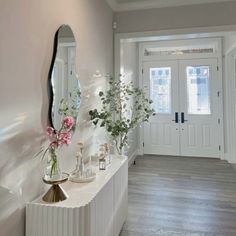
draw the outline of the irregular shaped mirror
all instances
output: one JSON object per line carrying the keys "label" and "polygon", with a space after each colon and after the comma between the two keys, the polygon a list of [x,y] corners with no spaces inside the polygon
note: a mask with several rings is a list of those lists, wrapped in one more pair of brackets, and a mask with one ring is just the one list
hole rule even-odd
{"label": "irregular shaped mirror", "polygon": [[[55,35],[54,44],[54,49],[52,61],[49,73],[48,87],[49,89],[49,119],[50,125],[56,129],[60,129],[62,119],[66,116],[72,116],[76,122],[77,117],[80,104],[80,94],[81,94],[79,81],[78,76],[76,72],[76,43],[75,38],[70,26],[66,25],[62,25],[58,30]],[[73,128],[75,129],[75,124]]]}

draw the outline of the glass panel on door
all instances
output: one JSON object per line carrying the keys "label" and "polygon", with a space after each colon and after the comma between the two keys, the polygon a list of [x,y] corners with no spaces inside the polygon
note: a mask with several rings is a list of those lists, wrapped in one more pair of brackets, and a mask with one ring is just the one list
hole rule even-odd
{"label": "glass panel on door", "polygon": [[207,115],[211,114],[210,101],[210,90],[209,86],[210,82],[209,83],[210,73],[210,67],[208,66],[188,66],[186,67],[187,81],[187,92],[188,98],[187,96],[188,104],[188,114],[192,114]]}
{"label": "glass panel on door", "polygon": [[153,108],[157,114],[170,114],[171,112],[171,68],[169,67],[161,67],[157,68],[150,68],[150,98],[153,102]]}

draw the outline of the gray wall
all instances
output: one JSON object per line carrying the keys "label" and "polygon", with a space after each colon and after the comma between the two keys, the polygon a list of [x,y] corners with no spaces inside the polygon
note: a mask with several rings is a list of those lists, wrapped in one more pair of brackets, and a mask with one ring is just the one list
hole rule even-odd
{"label": "gray wall", "polygon": [[115,13],[115,19],[117,22],[117,33],[141,32],[148,31],[153,31],[171,29],[185,28],[198,27],[219,26],[230,25],[236,25],[236,19],[235,15],[236,9],[236,1],[231,2],[217,3],[211,4],[197,5],[176,7],[162,8],[145,10],[141,10],[120,12]]}
{"label": "gray wall", "polygon": [[34,154],[38,152],[44,138],[44,131],[47,125],[47,111],[48,107],[47,90],[47,77],[52,55],[54,34],[61,24],[69,24],[73,30],[77,43],[77,67],[83,92],[82,103],[79,118],[79,127],[73,138],[71,146],[62,150],[63,167],[69,170],[73,168],[76,150],[76,142],[80,140],[85,142],[87,153],[95,151],[90,149],[93,143],[98,144],[102,139],[100,135],[102,131],[92,128],[88,121],[88,110],[97,106],[97,91],[105,87],[106,82],[104,77],[94,78],[93,75],[97,69],[103,74],[112,73],[113,67],[113,38],[112,25],[113,13],[104,0],[59,0],[55,1],[45,0],[0,0],[0,76],[1,80],[0,91],[0,188],[0,236],[24,236],[24,213],[25,203],[32,200],[44,190],[41,178],[42,164],[39,158],[33,159]]}

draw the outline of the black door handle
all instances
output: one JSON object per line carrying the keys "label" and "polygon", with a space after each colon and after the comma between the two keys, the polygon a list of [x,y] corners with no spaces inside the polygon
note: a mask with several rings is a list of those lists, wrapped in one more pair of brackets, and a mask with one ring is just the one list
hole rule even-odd
{"label": "black door handle", "polygon": [[184,116],[184,112],[181,112],[181,123],[183,123],[187,121],[189,120],[185,120]]}
{"label": "black door handle", "polygon": [[178,116],[178,112],[175,112],[175,120],[171,120],[174,121],[176,122],[174,123],[178,123],[179,121]]}

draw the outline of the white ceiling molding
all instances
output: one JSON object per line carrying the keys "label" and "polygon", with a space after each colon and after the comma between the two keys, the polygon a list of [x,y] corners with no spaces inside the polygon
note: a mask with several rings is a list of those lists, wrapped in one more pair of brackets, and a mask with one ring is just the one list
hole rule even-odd
{"label": "white ceiling molding", "polygon": [[128,0],[121,2],[120,2],[116,0],[106,0],[114,11],[126,11],[135,10],[148,9],[155,8],[172,7],[188,5],[204,4],[209,3],[211,3],[228,2],[233,0],[136,0],[138,1],[131,0],[133,1]]}

